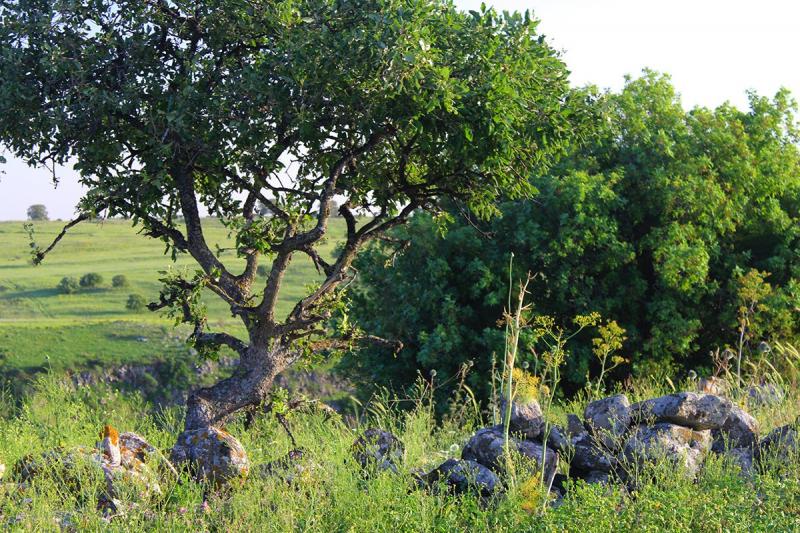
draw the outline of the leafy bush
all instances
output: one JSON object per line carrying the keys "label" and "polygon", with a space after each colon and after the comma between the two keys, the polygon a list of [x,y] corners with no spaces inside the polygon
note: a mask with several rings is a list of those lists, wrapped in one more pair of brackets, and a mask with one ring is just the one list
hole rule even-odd
{"label": "leafy bush", "polygon": [[80,278],[80,286],[85,288],[89,288],[96,287],[102,284],[103,278],[100,274],[92,272],[84,275]]}
{"label": "leafy bush", "polygon": [[113,276],[112,281],[112,287],[117,288],[124,288],[129,286],[129,282],[127,276],[121,274]]}
{"label": "leafy bush", "polygon": [[[343,360],[342,368],[354,372],[365,383],[404,389],[435,368],[440,376],[455,376],[462,364],[472,359],[476,366],[470,385],[484,399],[489,392],[493,353],[501,360],[503,336],[496,324],[507,301],[509,254],[515,253],[513,279],[520,280],[529,271],[539,274],[529,288],[536,313],[557,317],[566,327],[570,316],[595,312],[619,324],[627,338],[620,356],[633,360],[612,372],[610,378],[622,378],[632,370],[639,375],[670,375],[681,368],[708,371],[710,350],[730,346],[738,353],[741,325],[745,328],[743,352],[751,353],[760,342],[800,335],[800,176],[797,126],[789,96],[782,91],[772,100],[751,95],[749,112],[728,106],[684,112],[668,79],[649,72],[606,100],[608,120],[582,148],[561,163],[555,175],[531,179],[539,192],[536,199],[504,204],[502,216],[487,223],[465,218],[456,205],[448,213],[455,220],[441,239],[436,220],[426,215],[415,216],[410,226],[394,232],[395,242],[379,242],[355,264],[359,272],[350,316],[366,331],[385,338],[401,340],[406,347],[398,354],[370,345]],[[564,380],[574,389],[602,370],[592,351],[592,331],[572,339]],[[538,357],[528,350],[521,350],[532,365]],[[450,384],[439,392],[446,398]]]}
{"label": "leafy bush", "polygon": [[71,294],[76,293],[79,289],[79,282],[73,277],[63,277],[57,286],[59,291],[65,294]]}
{"label": "leafy bush", "polygon": [[258,275],[263,277],[267,277],[269,273],[269,268],[265,265],[262,264],[257,267],[257,273]]}
{"label": "leafy bush", "polygon": [[140,312],[144,310],[146,306],[146,301],[144,297],[138,294],[130,294],[126,303],[126,308],[130,311],[136,312]]}

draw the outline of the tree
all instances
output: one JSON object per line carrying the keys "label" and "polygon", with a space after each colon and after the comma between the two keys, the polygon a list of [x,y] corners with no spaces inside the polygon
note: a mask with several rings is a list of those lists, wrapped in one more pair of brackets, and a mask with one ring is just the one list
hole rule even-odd
{"label": "tree", "polygon": [[[0,142],[29,163],[63,164],[73,160],[87,192],[80,203],[81,212],[48,248],[34,250],[39,262],[71,226],[97,213],[131,218],[148,236],[162,240],[173,255],[188,253],[200,267],[193,275],[168,274],[153,310],[164,309],[195,327],[190,340],[201,354],[227,346],[241,356],[234,376],[190,394],[185,423],[187,430],[220,423],[233,413],[263,401],[276,374],[313,351],[356,342],[357,332],[340,330],[334,340],[325,325],[353,273],[351,265],[363,245],[406,221],[415,210],[437,211],[443,198],[454,198],[483,218],[494,214],[498,198],[520,198],[533,190],[525,176],[544,170],[579,130],[585,95],[570,93],[564,64],[536,32],[537,23],[527,15],[457,11],[452,4],[435,0],[310,0],[275,2],[232,0],[95,0],[91,2],[23,0],[0,3]],[[287,317],[277,317],[275,309],[286,269],[295,254],[309,255],[325,279],[298,301]],[[201,206],[231,230],[245,270],[235,273],[211,250],[205,238]],[[205,287],[225,301],[247,329],[247,339],[208,329],[199,300]],[[315,247],[326,234],[333,197],[343,199],[339,211],[347,226],[346,240],[333,263],[324,261]],[[253,286],[261,259],[272,263],[262,287]],[[271,217],[254,217],[257,201],[270,209]],[[356,210],[373,215],[357,221]]]}
{"label": "tree", "polygon": [[[626,330],[622,354],[633,361],[616,369],[618,379],[630,373],[660,376],[693,369],[710,371],[709,351],[728,346],[739,352],[739,338],[753,350],[761,340],[794,339],[800,332],[800,159],[796,113],[791,97],[783,90],[771,100],[752,94],[748,111],[723,105],[715,109],[683,110],[668,77],[649,72],[629,81],[620,93],[608,95],[598,104],[607,117],[587,140],[547,175],[531,177],[538,197],[501,205],[502,216],[484,222],[465,217],[455,205],[450,210],[456,219],[442,239],[435,221],[424,215],[370,247],[357,261],[359,276],[351,292],[350,320],[376,335],[399,339],[405,345],[398,355],[374,345],[344,359],[341,367],[366,383],[402,390],[433,369],[444,383],[468,361],[474,362],[470,388],[483,399],[490,393],[491,353],[503,354],[503,334],[495,325],[507,301],[509,253],[515,253],[513,280],[523,279],[528,271],[538,273],[529,288],[535,312],[556,317],[565,325],[576,315],[597,312]],[[567,389],[579,388],[603,370],[592,352],[593,331],[572,340],[565,376]],[[532,352],[521,350],[532,366],[537,362]],[[443,402],[453,392],[444,385],[440,391]]]}
{"label": "tree", "polygon": [[41,204],[35,204],[28,207],[27,212],[27,216],[29,220],[34,221],[45,221],[49,220],[49,216],[45,205]]}

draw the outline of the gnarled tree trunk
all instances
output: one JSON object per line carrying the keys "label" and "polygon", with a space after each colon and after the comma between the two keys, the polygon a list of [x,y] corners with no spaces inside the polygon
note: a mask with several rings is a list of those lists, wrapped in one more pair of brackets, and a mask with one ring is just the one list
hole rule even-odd
{"label": "gnarled tree trunk", "polygon": [[242,356],[238,365],[232,376],[221,381],[212,386],[199,389],[191,393],[187,401],[187,410],[185,422],[185,430],[192,430],[221,424],[231,415],[247,407],[261,403],[267,395],[276,376],[288,366],[290,355],[289,348],[279,343],[266,347],[250,345]]}

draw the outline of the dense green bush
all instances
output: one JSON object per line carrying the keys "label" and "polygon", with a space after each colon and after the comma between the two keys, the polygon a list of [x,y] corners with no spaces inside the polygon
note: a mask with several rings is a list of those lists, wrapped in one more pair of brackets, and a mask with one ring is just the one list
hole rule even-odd
{"label": "dense green bush", "polygon": [[86,288],[90,288],[100,286],[103,282],[103,276],[97,273],[92,272],[84,275],[80,278],[80,286]]}
{"label": "dense green bush", "polygon": [[65,294],[71,294],[76,293],[79,289],[79,282],[74,277],[70,277],[64,276],[60,281],[57,287],[59,291]]}
{"label": "dense green bush", "polygon": [[115,275],[112,279],[112,287],[117,288],[124,288],[129,286],[129,282],[127,276],[121,274]]}
{"label": "dense green bush", "polygon": [[126,307],[129,311],[138,312],[143,311],[146,306],[146,301],[144,297],[138,294],[130,294],[126,303]]}
{"label": "dense green bush", "polygon": [[[533,200],[505,204],[502,216],[486,223],[465,219],[459,208],[450,210],[454,220],[443,239],[436,231],[438,223],[426,215],[417,216],[409,227],[394,232],[397,240],[376,245],[356,264],[359,274],[352,302],[351,316],[369,333],[403,341],[405,348],[395,356],[385,349],[368,347],[344,359],[342,366],[366,383],[403,389],[435,368],[439,376],[454,376],[464,361],[474,360],[473,388],[484,397],[488,392],[492,353],[503,354],[503,332],[497,327],[508,293],[510,252],[516,254],[512,279],[519,280],[529,271],[539,274],[531,285],[530,299],[538,313],[554,316],[565,326],[577,314],[595,311],[626,328],[624,355],[633,361],[617,369],[619,378],[629,373],[662,374],[710,365],[709,350],[729,345],[738,350],[739,326],[745,324],[745,352],[763,340],[794,337],[800,330],[800,165],[797,126],[790,97],[782,91],[772,100],[751,95],[749,112],[728,106],[684,112],[668,79],[649,72],[602,102],[607,119],[587,144],[562,162],[554,175],[532,179],[540,194]],[[565,379],[573,388],[583,384],[588,373],[595,376],[590,332],[573,340]],[[536,355],[529,346],[524,357],[533,365]],[[450,391],[446,385],[441,392],[443,399]]]}

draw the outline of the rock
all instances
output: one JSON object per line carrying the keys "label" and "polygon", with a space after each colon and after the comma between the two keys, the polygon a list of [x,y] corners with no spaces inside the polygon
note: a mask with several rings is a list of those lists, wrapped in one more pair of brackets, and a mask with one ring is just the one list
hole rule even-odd
{"label": "rock", "polygon": [[760,441],[757,451],[757,460],[763,464],[775,459],[780,463],[787,463],[800,452],[800,431],[798,431],[800,424],[796,423],[779,427],[773,430],[764,438]]}
{"label": "rock", "polygon": [[573,440],[573,453],[570,464],[570,472],[579,475],[585,475],[593,471],[611,472],[614,466],[615,460],[613,455],[605,448],[601,445],[588,433],[582,434],[584,435]]}
{"label": "rock", "polygon": [[390,470],[397,473],[397,464],[402,462],[405,450],[401,441],[390,432],[374,428],[370,428],[353,443],[352,448],[353,455],[362,469],[376,468],[380,470]]}
{"label": "rock", "polygon": [[626,395],[620,394],[591,402],[585,409],[584,416],[587,427],[597,440],[610,450],[618,449],[621,445],[621,437],[625,432],[630,424],[631,418],[631,405]]}
{"label": "rock", "polygon": [[747,393],[748,396],[747,403],[750,408],[756,407],[771,406],[782,404],[784,397],[784,391],[777,385],[769,383],[754,385],[749,387]]}
{"label": "rock", "polygon": [[[462,459],[475,461],[497,472],[504,472],[504,442],[502,426],[495,426],[477,431],[470,439],[462,451]],[[513,450],[523,457],[534,460],[535,470],[540,470],[544,461],[546,476],[551,475],[557,466],[557,455],[550,447],[544,453],[544,447],[539,443],[528,440],[519,440],[512,437],[510,441]]]}
{"label": "rock", "polygon": [[724,451],[722,456],[726,458],[733,464],[739,466],[743,475],[747,477],[751,476],[754,471],[754,448],[749,446],[747,447],[731,448]]}
{"label": "rock", "polygon": [[717,429],[721,428],[727,419],[733,406],[729,400],[715,395],[689,392],[680,392],[640,402],[631,406],[634,421],[638,423],[662,422],[680,425],[696,430]]}
{"label": "rock", "polygon": [[759,425],[756,419],[746,412],[737,406],[733,406],[729,415],[725,422],[721,428],[712,430],[712,435],[713,441],[712,450],[716,453],[721,453],[727,448],[753,448],[758,442]]}
{"label": "rock", "polygon": [[258,475],[263,478],[275,476],[290,485],[304,480],[308,480],[319,467],[318,465],[309,461],[306,452],[301,449],[293,449],[281,458],[266,464],[262,465],[258,468]]}
{"label": "rock", "polygon": [[469,492],[475,492],[484,497],[489,497],[500,489],[500,481],[496,474],[483,465],[474,461],[463,459],[449,459],[429,473],[421,476],[421,484],[428,487],[434,488],[443,482],[447,486],[448,490],[456,494],[463,494]]}
{"label": "rock", "polygon": [[697,392],[721,396],[726,395],[730,389],[730,385],[726,379],[714,376],[702,378],[697,382]]}
{"label": "rock", "polygon": [[589,484],[593,484],[608,485],[610,482],[610,473],[608,472],[594,470],[589,472],[581,478]]}
{"label": "rock", "polygon": [[171,459],[176,466],[187,465],[195,478],[200,481],[208,481],[219,487],[234,481],[243,480],[247,477],[249,470],[249,463],[247,455],[241,443],[226,431],[220,428],[211,427],[189,430],[182,432],[171,452]]}
{"label": "rock", "polygon": [[[82,492],[83,483],[92,482],[92,475],[102,476],[105,488],[98,496],[98,509],[117,512],[122,505],[132,505],[136,502],[130,499],[146,500],[152,495],[161,493],[157,477],[147,465],[140,461],[124,461],[120,444],[120,437],[116,429],[107,425],[101,434],[102,439],[95,449],[80,447],[69,449],[59,448],[42,453],[38,457],[28,456],[20,460],[14,467],[14,476],[16,480],[26,483],[41,475],[52,475],[59,481],[59,484],[76,493]],[[125,503],[119,499],[125,496]]]}
{"label": "rock", "polygon": [[639,426],[626,441],[623,449],[625,460],[641,465],[647,462],[655,462],[666,459],[686,468],[687,472],[693,477],[697,474],[707,453],[711,446],[711,436],[709,430],[696,431],[690,428],[674,424],[661,422],[651,426]]}
{"label": "rock", "polygon": [[576,438],[580,436],[584,433],[586,433],[586,429],[583,424],[582,420],[577,415],[573,414],[567,414],[567,426],[566,430],[567,436],[571,439]]}
{"label": "rock", "polygon": [[[511,403],[511,412],[510,425],[511,433],[516,435],[520,434],[526,439],[534,439],[540,436],[544,428],[545,422],[541,408],[538,402],[534,399],[524,403],[513,401]],[[502,420],[505,420],[506,412],[506,403],[504,403],[502,409]]]}
{"label": "rock", "polygon": [[547,439],[547,443],[548,447],[561,453],[566,453],[570,447],[570,443],[564,433],[564,431],[559,425],[553,425],[548,428],[549,432]]}

